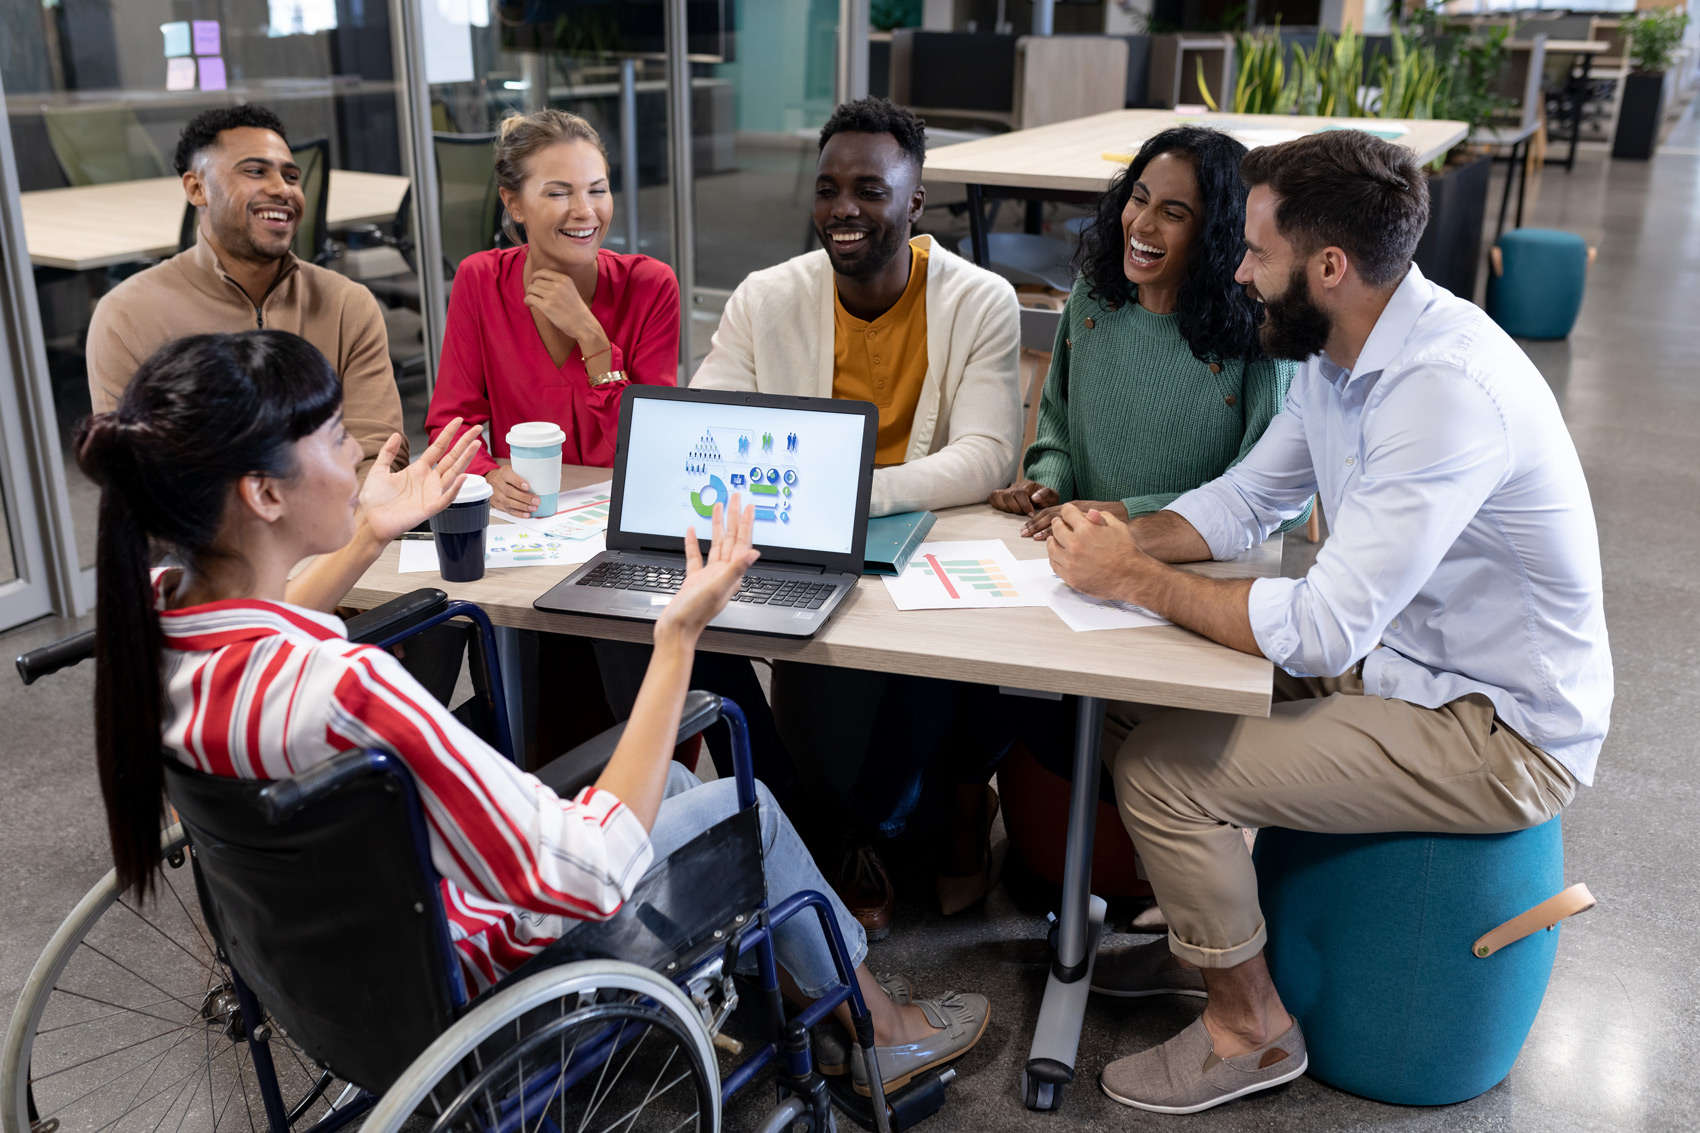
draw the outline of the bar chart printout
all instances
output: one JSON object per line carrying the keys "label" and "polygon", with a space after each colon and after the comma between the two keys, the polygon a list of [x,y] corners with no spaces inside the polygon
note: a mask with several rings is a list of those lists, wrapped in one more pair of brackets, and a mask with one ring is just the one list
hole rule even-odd
{"label": "bar chart printout", "polygon": [[981,591],[992,597],[1005,598],[1019,598],[1019,592],[1007,578],[996,562],[990,558],[940,560],[936,555],[927,554],[924,559],[950,597],[960,598],[960,591]]}
{"label": "bar chart printout", "polygon": [[1043,591],[1022,585],[1013,555],[1002,542],[995,540],[949,541],[923,544],[902,574],[883,578],[897,608],[904,610],[950,608],[985,608],[1039,606],[1047,604]]}

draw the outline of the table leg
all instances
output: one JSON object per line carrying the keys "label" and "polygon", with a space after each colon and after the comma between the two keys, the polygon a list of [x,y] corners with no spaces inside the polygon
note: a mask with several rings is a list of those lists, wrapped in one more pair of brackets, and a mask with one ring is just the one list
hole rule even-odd
{"label": "table leg", "polygon": [[1573,171],[1577,153],[1587,100],[1592,54],[1582,54],[1580,62],[1581,74],[1576,87],[1576,94],[1573,99],[1572,122],[1572,133],[1566,168],[1567,172]]}
{"label": "table leg", "polygon": [[1106,909],[1104,901],[1089,892],[1100,774],[1100,742],[1105,704],[1100,698],[1081,697],[1078,702],[1061,906],[1056,935],[1056,947],[1022,1083],[1024,1103],[1031,1109],[1050,1110],[1058,1107],[1062,1086],[1074,1080],[1075,1061],[1094,959]]}
{"label": "table leg", "polygon": [[1517,208],[1515,216],[1516,227],[1521,228],[1524,222],[1524,209],[1527,184],[1530,149],[1532,145],[1532,138],[1524,142],[1521,158],[1517,162],[1515,172],[1518,176]]}
{"label": "table leg", "polygon": [[977,266],[986,267],[989,256],[985,219],[983,209],[983,195],[981,185],[969,183],[966,187],[970,228],[970,241],[973,260]]}
{"label": "table leg", "polygon": [[515,762],[522,768],[528,766],[529,749],[533,746],[536,733],[535,725],[538,699],[538,649],[534,631],[525,631],[505,626],[495,626],[496,646],[503,686],[502,690],[509,717],[510,734],[513,738]]}
{"label": "table leg", "polygon": [[1508,212],[1512,189],[1512,180],[1516,175],[1517,157],[1521,143],[1513,143],[1511,147],[1510,162],[1507,172],[1507,179],[1502,196],[1502,200],[1496,224],[1494,243],[1497,244],[1503,233],[1506,217]]}
{"label": "table leg", "polygon": [[1043,202],[1036,199],[1026,201],[1024,224],[1024,231],[1028,234],[1038,235],[1043,233]]}

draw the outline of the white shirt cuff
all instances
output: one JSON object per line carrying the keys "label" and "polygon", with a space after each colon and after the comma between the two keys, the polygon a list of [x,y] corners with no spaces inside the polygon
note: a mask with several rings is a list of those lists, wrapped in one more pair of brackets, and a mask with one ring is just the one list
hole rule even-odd
{"label": "white shirt cuff", "polygon": [[1295,592],[1302,579],[1265,577],[1254,580],[1248,598],[1248,614],[1255,640],[1265,656],[1282,667],[1300,648],[1300,635],[1294,619]]}
{"label": "white shirt cuff", "polygon": [[1208,484],[1184,494],[1163,509],[1177,513],[1189,522],[1205,541],[1214,559],[1232,558],[1250,547],[1250,541],[1241,518]]}

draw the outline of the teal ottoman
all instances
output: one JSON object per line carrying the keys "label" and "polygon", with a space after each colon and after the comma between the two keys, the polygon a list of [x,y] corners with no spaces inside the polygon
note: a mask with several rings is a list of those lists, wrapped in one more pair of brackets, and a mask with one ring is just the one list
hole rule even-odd
{"label": "teal ottoman", "polygon": [[1321,835],[1271,828],[1258,833],[1254,855],[1268,936],[1266,955],[1276,988],[1305,1033],[1312,1075],[1343,1090],[1377,1100],[1408,1105],[1443,1105],[1474,1097],[1501,1081],[1512,1067],[1537,1014],[1553,965],[1559,933],[1541,930],[1594,903],[1583,885],[1564,891],[1561,819],[1502,836],[1429,834]]}
{"label": "teal ottoman", "polygon": [[1585,289],[1586,273],[1593,254],[1580,235],[1546,229],[1517,229],[1504,234],[1490,253],[1492,270],[1487,287],[1487,312],[1509,335],[1532,339],[1564,339],[1570,334],[1579,313]]}

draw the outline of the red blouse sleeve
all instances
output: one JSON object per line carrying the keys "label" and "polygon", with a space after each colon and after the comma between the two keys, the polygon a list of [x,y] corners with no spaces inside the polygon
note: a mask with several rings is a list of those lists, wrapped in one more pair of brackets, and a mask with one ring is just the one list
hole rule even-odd
{"label": "red blouse sleeve", "polygon": [[[492,412],[480,345],[483,332],[482,306],[500,298],[494,294],[498,278],[490,263],[477,262],[484,257],[472,257],[463,262],[451,291],[437,381],[424,423],[431,441],[457,415],[469,425],[480,429],[491,420]],[[482,478],[498,465],[485,447],[481,445],[467,471]]]}
{"label": "red blouse sleeve", "polygon": [[671,270],[657,261],[644,261],[631,282],[643,300],[633,304],[632,309],[641,325],[628,350],[624,370],[629,380],[635,383],[672,386],[677,384],[681,316],[679,284]]}
{"label": "red blouse sleeve", "polygon": [[[677,381],[680,322],[680,289],[670,267],[644,256],[634,265],[624,284],[627,292],[619,306],[624,316],[619,327],[605,327],[612,346],[610,368],[623,371],[630,383],[673,386]],[[617,432],[622,385],[589,388],[589,405],[602,433],[593,445],[600,462],[611,464]]]}

